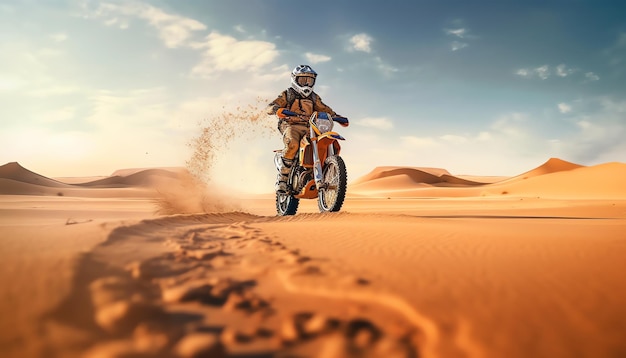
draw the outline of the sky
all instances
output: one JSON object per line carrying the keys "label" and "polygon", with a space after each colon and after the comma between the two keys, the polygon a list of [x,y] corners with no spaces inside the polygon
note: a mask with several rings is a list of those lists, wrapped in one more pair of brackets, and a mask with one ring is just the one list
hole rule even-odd
{"label": "sky", "polygon": [[526,172],[553,157],[584,165],[626,161],[626,3],[619,1],[550,0],[546,1],[318,1],[302,3],[274,0],[127,0],[0,0],[0,164],[16,161],[32,171],[50,177],[111,175],[116,169],[185,166],[191,155],[190,143],[209,121],[239,121],[236,134],[223,140],[217,153],[210,180],[251,192],[271,192],[276,175],[272,151],[283,146],[272,116],[256,122],[244,121],[232,111],[251,106],[260,111],[290,84],[290,72],[297,64],[310,64],[318,73],[315,90],[326,104],[351,121],[351,126],[335,128],[345,137],[341,154],[347,164],[350,182],[380,166],[437,167],[458,175],[511,176]]}

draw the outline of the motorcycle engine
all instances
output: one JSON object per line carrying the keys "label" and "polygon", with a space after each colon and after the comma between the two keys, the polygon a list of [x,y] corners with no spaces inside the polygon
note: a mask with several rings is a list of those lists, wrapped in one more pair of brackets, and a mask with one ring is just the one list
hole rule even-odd
{"label": "motorcycle engine", "polygon": [[309,181],[313,179],[313,169],[305,169],[301,167],[295,171],[293,178],[293,189],[297,192],[301,192],[304,187]]}

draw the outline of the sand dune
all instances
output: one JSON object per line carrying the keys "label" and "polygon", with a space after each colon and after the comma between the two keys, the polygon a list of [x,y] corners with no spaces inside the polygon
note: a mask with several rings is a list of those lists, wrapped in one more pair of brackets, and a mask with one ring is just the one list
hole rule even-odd
{"label": "sand dune", "polygon": [[572,170],[584,167],[581,165],[573,163],[557,158],[551,158],[541,165],[533,169],[519,175],[513,177],[509,179],[502,181],[501,184],[522,180],[524,180],[538,176],[559,172]]}
{"label": "sand dune", "polygon": [[[398,197],[396,196],[417,196],[440,195],[438,194],[427,194],[424,190],[435,188],[443,188],[458,187],[465,188],[483,185],[483,183],[451,175],[447,170],[438,168],[428,168],[378,167],[371,172],[357,179],[349,184],[349,195]],[[468,195],[457,192],[455,196],[459,196]],[[419,190],[422,193],[414,193]]]}
{"label": "sand dune", "polygon": [[357,179],[353,183],[354,185],[382,178],[398,175],[406,175],[416,182],[433,183],[441,181],[440,176],[444,174],[450,174],[447,170],[439,168],[429,168],[421,167],[417,168],[397,167],[377,167],[369,173]]}
{"label": "sand dune", "polygon": [[619,197],[623,196],[626,179],[624,172],[625,163],[609,163],[587,167],[555,158],[551,158],[540,166],[519,175],[493,182],[470,180],[455,176],[442,169],[381,167],[351,183],[350,188],[351,193],[363,196],[402,197],[462,197],[507,195],[539,197],[563,196]]}
{"label": "sand dune", "polygon": [[124,173],[124,171],[116,171],[112,176],[105,178],[80,184],[76,184],[85,187],[101,187],[105,188],[122,187],[138,187],[153,186],[161,182],[164,178],[171,179],[178,179],[182,170],[177,172],[163,169],[145,169],[143,170],[131,172],[127,174],[115,174],[119,172]]}
{"label": "sand dune", "polygon": [[[552,157],[550,160],[531,170],[516,176],[493,182],[484,177],[456,176],[441,168],[405,167],[377,167],[369,173],[349,183],[348,195],[398,197],[466,197],[492,195],[514,195],[527,196],[556,195],[560,196],[581,194],[602,196],[621,195],[624,178],[622,163],[610,163],[591,167],[587,167]],[[158,168],[124,169],[114,172],[111,176],[83,182],[75,181],[71,184],[49,178],[31,171],[14,162],[3,165],[0,169],[0,194],[11,195],[54,195],[99,196],[106,195],[106,191],[89,190],[85,191],[80,189],[117,189],[156,188],[179,182],[189,175],[184,168]],[[126,197],[131,190],[123,191],[109,190],[112,195],[116,192]]]}
{"label": "sand dune", "polygon": [[[123,169],[105,178],[70,184],[41,176],[13,163],[0,167],[0,300],[0,356],[5,357],[355,357],[622,357],[626,351],[626,290],[622,277],[626,267],[626,163],[607,163],[586,167],[552,158],[545,163],[523,174],[494,182],[477,177],[452,175],[446,169],[428,168],[379,167],[353,183],[341,213],[318,214],[316,201],[302,201],[298,216],[275,217],[273,195],[253,196],[241,201],[239,209],[223,206],[186,203],[190,182],[175,168]],[[157,214],[159,183],[173,187],[168,215]]]}
{"label": "sand dune", "polygon": [[93,197],[126,197],[136,195],[140,197],[154,196],[154,189],[181,181],[186,172],[183,168],[167,168],[131,169],[117,171],[111,176],[83,182],[74,178],[71,184],[49,178],[31,171],[23,167],[19,163],[13,162],[0,166],[0,194],[7,195],[39,195]]}
{"label": "sand dune", "polygon": [[490,186],[487,190],[493,194],[521,195],[528,196],[552,197],[593,198],[613,198],[626,197],[626,164],[614,162],[588,167],[578,166],[571,169],[565,169],[537,175],[525,176],[520,179],[498,183]]}
{"label": "sand dune", "polygon": [[[57,188],[71,187],[69,185],[33,172],[23,167],[16,162],[12,162],[4,165],[0,166],[0,179],[11,180],[22,183]],[[12,194],[8,190],[5,194]],[[0,190],[2,190],[2,186],[0,184]]]}
{"label": "sand dune", "polygon": [[481,183],[464,179],[451,175],[446,169],[432,168],[417,168],[395,167],[377,167],[371,172],[357,179],[351,184],[356,187],[363,184],[385,178],[397,176],[405,176],[415,183],[433,184],[443,184],[447,183],[451,184],[474,185],[483,184]]}

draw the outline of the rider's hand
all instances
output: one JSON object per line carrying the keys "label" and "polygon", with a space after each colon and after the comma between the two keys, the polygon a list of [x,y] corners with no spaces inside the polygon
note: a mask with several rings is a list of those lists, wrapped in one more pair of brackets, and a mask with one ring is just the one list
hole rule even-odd
{"label": "rider's hand", "polygon": [[283,114],[283,111],[287,110],[284,108],[279,108],[276,112],[276,114],[279,118],[284,119],[290,117],[285,114]]}
{"label": "rider's hand", "polygon": [[340,125],[344,127],[348,127],[349,125],[349,121],[347,118],[340,115],[337,115],[334,117],[335,121],[336,122],[340,124]]}

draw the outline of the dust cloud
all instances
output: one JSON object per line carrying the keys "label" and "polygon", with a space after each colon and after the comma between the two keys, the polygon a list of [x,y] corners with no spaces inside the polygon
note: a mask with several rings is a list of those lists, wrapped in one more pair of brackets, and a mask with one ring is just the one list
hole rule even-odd
{"label": "dust cloud", "polygon": [[[175,184],[159,189],[159,197],[156,203],[158,208],[157,213],[170,215],[175,214],[245,211],[236,195],[226,188],[220,187],[214,180],[216,163],[220,160],[235,162],[242,160],[229,150],[234,143],[245,140],[251,136],[258,136],[269,138],[277,136],[275,117],[267,114],[267,107],[271,100],[257,97],[255,102],[230,108],[223,106],[219,112],[198,122],[199,134],[191,139],[187,144],[191,152],[191,156],[186,162],[186,172],[180,174],[180,180]],[[242,179],[253,181],[254,177]]]}

